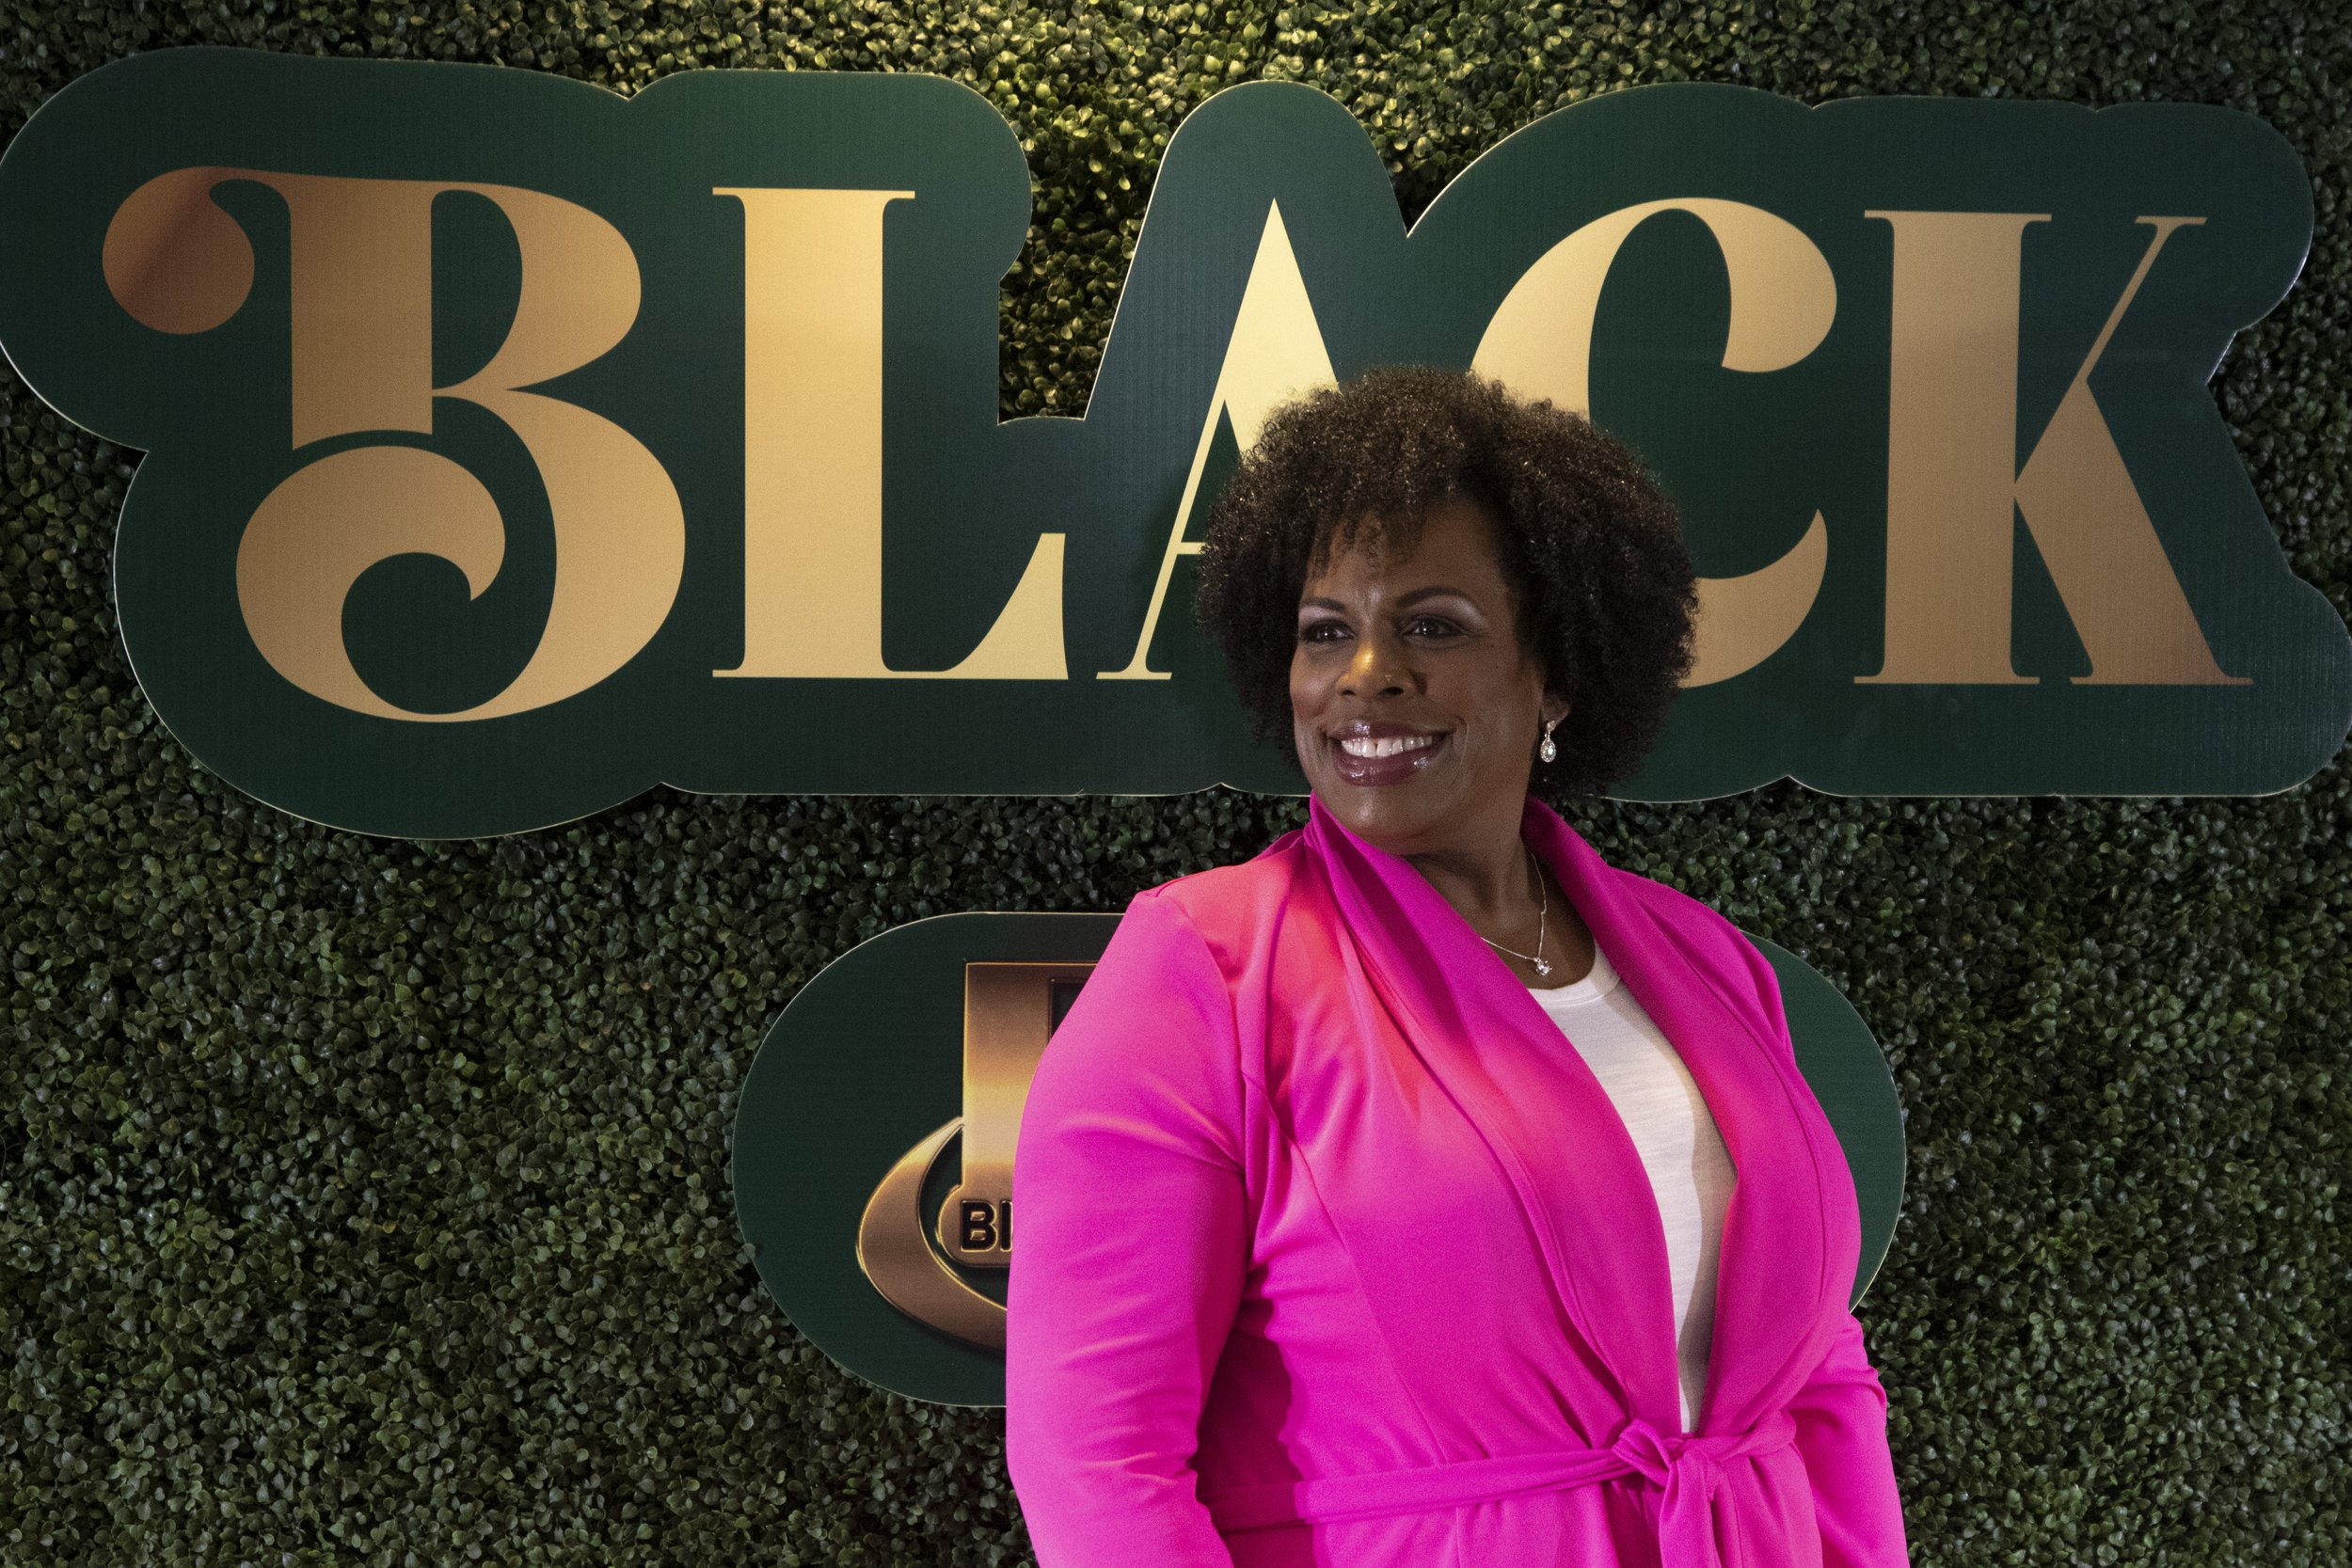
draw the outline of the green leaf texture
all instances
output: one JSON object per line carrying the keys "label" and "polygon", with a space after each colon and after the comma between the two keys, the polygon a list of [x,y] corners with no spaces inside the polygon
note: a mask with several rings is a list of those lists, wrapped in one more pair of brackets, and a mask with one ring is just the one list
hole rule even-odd
{"label": "green leaf texture", "polygon": [[[760,1291],[732,1217],[725,1141],[736,1092],[765,1023],[830,958],[895,923],[960,909],[1115,910],[1138,887],[1250,853],[1301,815],[1290,799],[703,799],[661,791],[573,826],[497,841],[415,845],[331,832],[260,807],[201,771],[154,720],[123,657],[108,591],[110,535],[136,458],[69,427],[0,377],[0,1564],[1013,1564],[1029,1560],[995,1415],[917,1405],[860,1385],[803,1341]],[[1614,862],[1673,882],[1804,957],[1844,989],[1890,1051],[1910,1118],[1908,1211],[1866,1307],[1917,1568],[2160,1564],[2336,1568],[2352,1560],[2352,1254],[2342,1221],[2352,1117],[2352,776],[2341,761],[2285,795],[2230,800],[1850,800],[1785,786],[1694,806],[1576,805],[1571,816]],[[2225,103],[2269,119],[2306,159],[2319,204],[2312,261],[2283,307],[2235,341],[2215,389],[2295,569],[2347,607],[2352,33],[2324,7],[2210,0],[1917,3],[1194,5],[306,4],[301,0],[23,0],[0,12],[0,134],[80,72],[133,52],[198,41],[292,52],[501,62],[632,89],[700,67],[938,71],[983,92],[1021,133],[1038,187],[1032,245],[1004,286],[1004,412],[1082,412],[1158,158],[1185,111],[1233,81],[1297,79],[1334,94],[1375,134],[1409,216],[1484,148],[1544,112],[1628,84],[1694,79],[1742,82],[1806,101],[1889,93]]]}

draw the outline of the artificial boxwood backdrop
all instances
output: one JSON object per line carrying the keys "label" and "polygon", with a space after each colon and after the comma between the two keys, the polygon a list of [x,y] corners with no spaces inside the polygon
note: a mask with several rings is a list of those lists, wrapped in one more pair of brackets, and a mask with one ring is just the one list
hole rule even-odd
{"label": "artificial boxwood backdrop", "polygon": [[[766,1022],[828,958],[895,923],[958,909],[1117,910],[1136,887],[1250,853],[1301,815],[1291,799],[705,799],[662,791],[572,826],[495,841],[413,845],[327,831],[261,807],[202,772],[155,721],[125,663],[107,593],[113,520],[137,457],[71,428],[0,376],[0,1563],[1012,1564],[1028,1560],[994,1414],[930,1407],[873,1391],[808,1346],[760,1291],[732,1216],[725,1142],[737,1088]],[[1702,805],[1570,808],[1605,856],[1700,895],[1840,983],[1888,1047],[1907,1106],[1912,1180],[1894,1251],[1864,1307],[1919,1568],[2169,1563],[2334,1568],[2351,1560],[2352,1255],[2337,1224],[2348,1161],[2352,776],[2342,764],[2265,800],[1844,800],[1785,786]],[[1696,78],[1747,83],[1801,99],[1913,93],[2222,103],[2264,116],[2306,159],[2319,205],[2312,261],[2285,305],[2232,348],[2214,388],[2295,568],[2347,609],[2352,544],[2343,468],[2352,421],[2351,31],[2328,7],[2180,0],[1387,3],[976,6],[18,0],[0,14],[0,134],[82,71],[171,43],[500,62],[631,89],[695,66],[938,71],[980,90],[1021,133],[1038,186],[1033,244],[1004,286],[1004,411],[1081,411],[1161,150],[1187,108],[1234,80],[1305,80],[1345,102],[1380,141],[1408,216],[1486,146],[1540,113],[1627,84]]]}

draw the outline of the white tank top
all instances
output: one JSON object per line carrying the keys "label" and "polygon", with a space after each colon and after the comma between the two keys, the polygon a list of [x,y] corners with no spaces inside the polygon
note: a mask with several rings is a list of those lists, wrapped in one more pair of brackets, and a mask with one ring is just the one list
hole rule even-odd
{"label": "white tank top", "polygon": [[1683,1429],[1692,1430],[1704,1392],[1710,1353],[1723,1218],[1737,1177],[1708,1105],[1684,1063],[1596,946],[1594,969],[1577,983],[1531,992],[1587,1063],[1623,1120],[1645,1166],[1661,1221],[1672,1288]]}

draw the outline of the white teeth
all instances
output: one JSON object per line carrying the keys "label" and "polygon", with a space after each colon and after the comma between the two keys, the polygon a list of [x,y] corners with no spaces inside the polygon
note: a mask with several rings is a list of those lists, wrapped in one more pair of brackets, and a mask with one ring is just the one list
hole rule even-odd
{"label": "white teeth", "polygon": [[1348,737],[1339,740],[1340,747],[1349,755],[1360,758],[1375,758],[1391,756],[1433,746],[1440,736],[1435,734],[1410,736],[1382,737]]}

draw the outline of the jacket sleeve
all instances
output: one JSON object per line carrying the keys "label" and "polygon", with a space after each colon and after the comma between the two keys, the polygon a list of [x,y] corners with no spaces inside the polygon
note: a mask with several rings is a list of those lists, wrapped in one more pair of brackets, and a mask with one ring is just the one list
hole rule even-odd
{"label": "jacket sleeve", "polygon": [[[1811,1480],[1824,1568],[1908,1568],[1907,1542],[1886,1433],[1887,1396],[1867,1354],[1862,1328],[1851,1310],[1840,1305],[1839,1321],[1823,1358],[1787,1404],[1797,1429],[1796,1443]],[[1765,1022],[1792,1069],[1796,1056],[1777,977],[1767,958],[1743,935],[1724,922],[1749,969]]]}
{"label": "jacket sleeve", "polygon": [[1904,1568],[1908,1561],[1905,1533],[1886,1433],[1886,1396],[1866,1353],[1861,1325],[1849,1311],[1820,1363],[1787,1406],[1797,1426],[1796,1442],[1811,1478],[1824,1568]]}
{"label": "jacket sleeve", "polygon": [[1152,892],[1138,896],[1042,1056],[1023,1113],[1013,1176],[1020,1226],[1008,1289],[1007,1459],[1040,1568],[1096,1568],[1131,1562],[1163,1568],[1231,1568],[1232,1559],[1198,1496],[1197,1451],[1202,1403],[1237,1307],[1249,1246],[1241,1148],[1242,1091],[1230,991],[1206,944],[1176,901]]}

